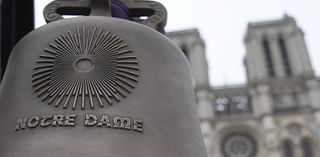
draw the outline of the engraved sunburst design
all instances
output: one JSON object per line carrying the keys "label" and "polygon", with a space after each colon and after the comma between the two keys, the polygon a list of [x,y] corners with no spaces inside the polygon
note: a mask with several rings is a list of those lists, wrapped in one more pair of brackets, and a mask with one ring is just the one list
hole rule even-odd
{"label": "engraved sunburst design", "polygon": [[125,98],[135,87],[139,76],[138,62],[132,50],[128,49],[126,42],[116,35],[104,29],[96,28],[77,28],[66,33],[60,36],[46,48],[40,55],[39,59],[36,64],[32,77],[33,87],[36,94],[45,102],[52,104],[56,107],[62,106],[64,109],[69,108],[75,109],[78,108],[85,109],[88,105],[92,110],[96,106],[104,107],[107,104],[111,105],[115,102],[120,101],[121,97]]}

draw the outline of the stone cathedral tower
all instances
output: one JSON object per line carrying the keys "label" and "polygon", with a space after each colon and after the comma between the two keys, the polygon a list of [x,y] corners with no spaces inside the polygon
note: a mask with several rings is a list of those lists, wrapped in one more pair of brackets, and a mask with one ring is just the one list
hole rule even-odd
{"label": "stone cathedral tower", "polygon": [[218,87],[209,87],[207,68],[204,45],[197,30],[190,30],[168,33],[168,36],[176,42],[186,54],[191,63],[192,68],[195,81],[195,89],[203,133],[209,156],[212,157],[320,157],[320,79],[316,77],[313,71],[303,32],[292,17],[285,15],[283,19],[252,23],[248,24],[247,31],[244,42],[246,49],[245,65],[247,74],[247,84]]}

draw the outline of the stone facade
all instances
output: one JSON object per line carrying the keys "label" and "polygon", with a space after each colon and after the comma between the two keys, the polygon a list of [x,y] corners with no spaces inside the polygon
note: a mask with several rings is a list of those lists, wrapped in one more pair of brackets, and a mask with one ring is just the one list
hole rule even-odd
{"label": "stone facade", "polygon": [[173,32],[166,34],[183,50],[190,62],[195,84],[195,90],[203,134],[209,157],[315,157],[320,156],[319,150],[320,146],[320,79],[315,76],[310,60],[308,51],[305,43],[303,31],[297,25],[295,19],[286,15],[282,19],[262,22],[249,23],[244,42],[246,49],[245,65],[248,78],[247,84],[218,87],[213,87],[209,86],[208,67],[205,54],[205,45],[197,29],[195,29]]}

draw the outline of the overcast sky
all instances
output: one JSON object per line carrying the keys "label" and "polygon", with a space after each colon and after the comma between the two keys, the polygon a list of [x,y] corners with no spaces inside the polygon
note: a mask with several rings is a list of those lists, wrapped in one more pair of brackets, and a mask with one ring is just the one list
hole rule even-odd
{"label": "overcast sky", "polygon": [[[202,36],[206,43],[206,48],[210,71],[210,81],[213,86],[229,85],[243,83],[246,81],[245,72],[243,64],[243,59],[245,55],[245,48],[243,43],[243,39],[246,29],[247,23],[268,20],[283,18],[284,13],[294,17],[299,25],[305,32],[306,41],[314,68],[319,77],[320,71],[320,46],[320,23],[319,19],[320,13],[320,0],[199,0],[195,1],[183,0],[157,0],[165,5],[168,11],[168,23],[166,29],[170,31],[193,28],[198,28]],[[49,0],[36,0],[36,12],[38,15],[36,19],[36,26],[43,25],[42,10],[45,5]]]}

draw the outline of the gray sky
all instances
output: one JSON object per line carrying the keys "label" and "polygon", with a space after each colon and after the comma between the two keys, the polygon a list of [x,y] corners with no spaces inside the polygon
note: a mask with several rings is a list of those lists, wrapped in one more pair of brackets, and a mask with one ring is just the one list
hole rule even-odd
{"label": "gray sky", "polygon": [[[195,1],[183,0],[157,0],[165,5],[168,11],[168,18],[167,31],[171,31],[192,28],[198,28],[202,36],[206,43],[207,53],[210,71],[210,82],[214,86],[237,84],[246,82],[243,60],[245,54],[245,50],[243,42],[243,38],[246,30],[247,23],[265,20],[276,19],[282,18],[285,13],[295,18],[298,24],[304,31],[306,35],[306,40],[309,50],[312,63],[317,74],[319,77],[320,71],[320,52],[317,51],[320,49],[320,23],[319,19],[320,11],[319,7],[320,5],[320,0],[199,0]],[[51,0],[36,0],[36,11],[38,14],[36,21],[37,26],[45,24],[42,17],[42,8]]]}

